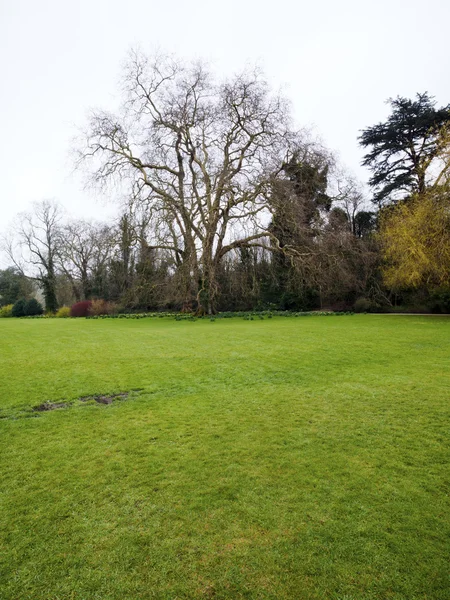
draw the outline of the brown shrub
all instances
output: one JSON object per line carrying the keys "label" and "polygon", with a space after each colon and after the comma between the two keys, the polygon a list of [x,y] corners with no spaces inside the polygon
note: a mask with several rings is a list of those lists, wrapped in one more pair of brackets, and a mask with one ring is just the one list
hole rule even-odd
{"label": "brown shrub", "polygon": [[116,308],[114,304],[110,302],[106,301],[102,299],[93,299],[89,311],[89,315],[93,316],[110,315],[116,313]]}

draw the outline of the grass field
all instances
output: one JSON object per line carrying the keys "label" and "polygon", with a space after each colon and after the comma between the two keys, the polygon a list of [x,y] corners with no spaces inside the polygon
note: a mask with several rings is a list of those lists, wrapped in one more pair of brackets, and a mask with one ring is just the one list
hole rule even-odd
{"label": "grass field", "polygon": [[[450,599],[449,455],[448,446],[450,380],[450,319],[440,318],[357,315],[338,317],[277,318],[261,321],[228,320],[187,322],[164,319],[120,320],[0,320],[0,449],[1,455],[0,554],[0,600],[99,600],[244,598],[365,600],[372,599]],[[132,391],[129,396],[105,405],[79,397]],[[67,402],[67,408],[35,413],[31,407],[47,402]]]}

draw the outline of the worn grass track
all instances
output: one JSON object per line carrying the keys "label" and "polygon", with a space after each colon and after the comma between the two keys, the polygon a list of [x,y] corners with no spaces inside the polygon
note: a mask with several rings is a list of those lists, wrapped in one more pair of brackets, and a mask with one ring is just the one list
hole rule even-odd
{"label": "worn grass track", "polygon": [[[261,321],[230,320],[181,322],[164,319],[122,320],[0,320],[0,446],[1,460],[0,535],[0,599],[5,600],[184,598],[369,599],[450,599],[449,565],[449,473],[450,319],[359,315],[346,317],[277,318]],[[140,390],[109,405],[77,401],[81,397],[132,391]],[[35,414],[30,408],[45,402],[69,403],[71,407]]]}

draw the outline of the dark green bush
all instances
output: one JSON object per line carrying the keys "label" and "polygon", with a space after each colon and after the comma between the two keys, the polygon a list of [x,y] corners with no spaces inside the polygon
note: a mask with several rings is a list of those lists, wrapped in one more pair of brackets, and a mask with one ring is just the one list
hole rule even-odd
{"label": "dark green bush", "polygon": [[31,316],[42,315],[43,313],[43,309],[42,305],[34,298],[32,298],[26,302],[24,306],[24,312],[25,316]]}
{"label": "dark green bush", "polygon": [[430,308],[433,313],[450,313],[450,288],[441,288],[434,291],[431,296],[430,304]]}
{"label": "dark green bush", "polygon": [[356,300],[356,301],[354,305],[354,311],[358,313],[366,312],[370,312],[374,310],[375,306],[375,304],[370,299],[362,297],[361,297]]}
{"label": "dark green bush", "polygon": [[27,303],[26,299],[23,298],[18,300],[14,303],[12,310],[12,316],[15,317],[21,317],[25,316],[25,308]]}

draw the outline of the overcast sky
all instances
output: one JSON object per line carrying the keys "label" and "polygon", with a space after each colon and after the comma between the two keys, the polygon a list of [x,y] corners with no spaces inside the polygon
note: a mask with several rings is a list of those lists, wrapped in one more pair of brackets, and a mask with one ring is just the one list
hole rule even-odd
{"label": "overcast sky", "polygon": [[2,143],[0,147],[1,191],[0,233],[16,213],[27,208],[32,201],[48,198],[58,199],[75,216],[106,218],[114,213],[114,206],[84,191],[79,176],[72,174],[69,150],[76,128],[82,126],[89,107],[112,109],[118,104],[117,88],[121,67],[130,48],[138,47],[149,53],[157,49],[186,58],[205,58],[219,75],[233,73],[252,63],[260,65],[275,88],[281,88],[292,102],[296,121],[299,126],[312,126],[330,148],[338,152],[342,162],[364,181],[369,174],[359,166],[362,154],[357,143],[358,131],[385,118],[389,111],[384,100],[397,95],[412,97],[417,91],[430,91],[441,105],[450,103],[450,47],[449,42],[450,0],[337,0],[307,1],[229,0],[222,2],[211,0],[184,1],[120,0],[0,0],[0,106]]}

